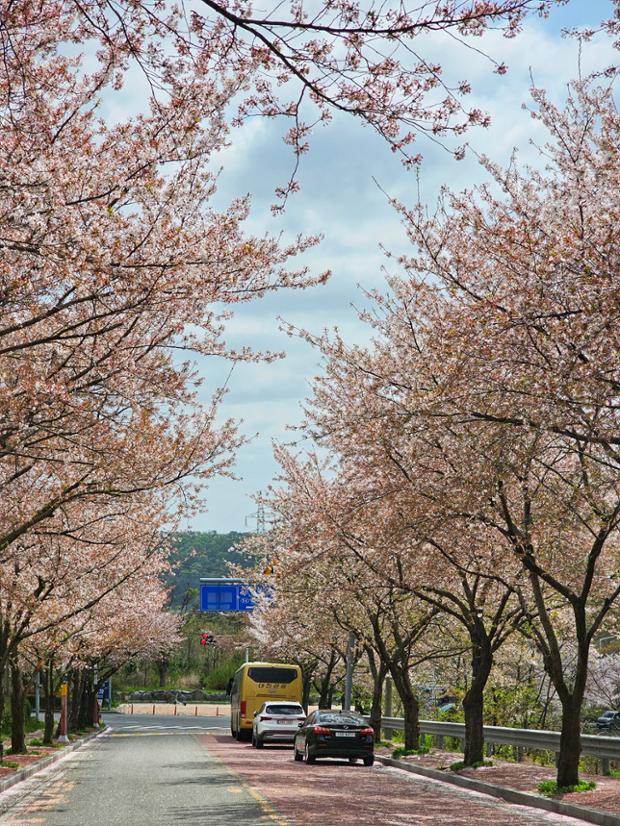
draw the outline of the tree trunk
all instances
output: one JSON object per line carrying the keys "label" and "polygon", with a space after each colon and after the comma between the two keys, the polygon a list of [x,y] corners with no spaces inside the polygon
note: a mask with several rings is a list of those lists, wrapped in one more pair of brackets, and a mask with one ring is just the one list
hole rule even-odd
{"label": "tree trunk", "polygon": [[70,690],[68,700],[68,712],[67,731],[74,732],[80,728],[80,705],[83,681],[83,673],[77,669],[72,671],[69,678],[70,684]]}
{"label": "tree trunk", "polygon": [[92,727],[93,713],[93,702],[94,690],[94,680],[92,672],[83,672],[80,687],[79,699],[78,726],[81,729]]}
{"label": "tree trunk", "polygon": [[43,741],[44,745],[51,745],[53,740],[54,728],[54,685],[53,662],[50,660],[46,666],[44,673],[44,736]]}
{"label": "tree trunk", "polygon": [[562,706],[562,720],[560,742],[560,750],[557,769],[557,787],[565,787],[574,785],[579,782],[579,763],[581,751],[580,715],[581,707],[581,702],[576,701],[573,694]]}
{"label": "tree trunk", "polygon": [[159,688],[164,689],[167,681],[170,661],[165,657],[157,661],[157,666],[159,682]]}
{"label": "tree trunk", "polygon": [[318,704],[319,709],[325,709],[330,708],[329,698],[330,690],[330,676],[325,674],[318,684],[319,693]]}
{"label": "tree trunk", "polygon": [[483,694],[473,685],[466,694],[463,700],[463,704],[465,724],[464,761],[465,765],[469,766],[483,761],[484,757],[483,712]]}
{"label": "tree trunk", "polygon": [[11,747],[12,753],[19,754],[26,753],[25,728],[25,690],[21,671],[15,659],[13,659],[10,666],[11,674]]}
{"label": "tree trunk", "polygon": [[385,679],[387,672],[387,668],[382,660],[377,661],[372,649],[367,649],[368,660],[373,681],[372,699],[370,713],[370,724],[374,730],[376,739],[380,739],[381,735],[382,721],[382,704],[383,690]]}
{"label": "tree trunk", "polygon": [[462,705],[464,710],[465,726],[464,763],[469,766],[484,761],[483,707],[484,699],[484,691],[492,668],[493,658],[488,638],[478,639],[476,634],[472,633],[471,685],[464,697]]}
{"label": "tree trunk", "polygon": [[302,673],[302,705],[307,715],[308,712],[309,700],[312,680],[311,679],[311,674],[303,668]]}
{"label": "tree trunk", "polygon": [[418,700],[411,686],[408,673],[392,666],[390,671],[395,686],[403,706],[404,726],[404,747],[408,750],[418,750],[420,745],[419,712],[419,705]]}
{"label": "tree trunk", "polygon": [[2,762],[4,758],[4,751],[2,731],[4,722],[5,702],[5,676],[6,670],[0,663],[0,762]]}
{"label": "tree trunk", "polygon": [[419,711],[419,704],[416,696],[412,692],[404,696],[400,695],[403,704],[404,722],[404,745],[406,750],[418,750],[420,746]]}
{"label": "tree trunk", "polygon": [[0,763],[4,758],[4,749],[2,733],[4,727],[5,719],[6,701],[5,692],[11,651],[10,632],[10,627],[8,622],[1,621],[0,624]]}

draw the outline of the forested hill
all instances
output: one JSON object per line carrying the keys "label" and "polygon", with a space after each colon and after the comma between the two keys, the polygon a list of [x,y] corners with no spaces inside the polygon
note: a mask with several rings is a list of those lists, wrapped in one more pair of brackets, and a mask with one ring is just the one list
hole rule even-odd
{"label": "forested hill", "polygon": [[176,534],[173,540],[174,551],[170,558],[174,571],[168,581],[174,586],[172,594],[172,606],[179,607],[188,588],[198,588],[200,577],[216,577],[229,575],[227,563],[232,562],[250,567],[254,560],[230,548],[242,540],[246,534],[235,532],[223,533],[186,531]]}

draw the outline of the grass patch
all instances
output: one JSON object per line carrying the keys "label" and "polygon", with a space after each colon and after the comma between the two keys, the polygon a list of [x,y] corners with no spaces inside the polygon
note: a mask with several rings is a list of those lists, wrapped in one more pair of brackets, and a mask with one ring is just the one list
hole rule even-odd
{"label": "grass patch", "polygon": [[15,769],[19,767],[19,763],[14,761],[6,760],[4,760],[0,762],[0,767],[3,767]]}
{"label": "grass patch", "polygon": [[481,760],[468,765],[463,761],[459,761],[454,763],[449,766],[449,769],[453,771],[459,771],[466,768],[477,769],[483,767],[492,767],[494,762],[487,760]]}
{"label": "grass patch", "polygon": [[548,780],[540,783],[537,788],[539,792],[547,796],[568,793],[587,791],[589,791],[596,788],[596,782],[583,780],[574,785],[563,787],[558,787],[557,782],[552,780]]}
{"label": "grass patch", "polygon": [[35,738],[31,740],[30,740],[28,744],[30,746],[43,746],[44,744],[42,739],[40,738]]}
{"label": "grass patch", "polygon": [[392,758],[397,759],[401,757],[412,755],[421,755],[429,753],[429,748],[423,746],[418,749],[407,749],[403,747],[399,747],[393,750],[392,754]]}

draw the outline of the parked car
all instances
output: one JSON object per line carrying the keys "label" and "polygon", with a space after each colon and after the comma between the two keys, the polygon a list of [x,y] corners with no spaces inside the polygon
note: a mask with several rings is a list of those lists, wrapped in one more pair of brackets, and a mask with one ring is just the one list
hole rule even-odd
{"label": "parked car", "polygon": [[596,725],[599,731],[620,730],[620,711],[606,710],[596,721]]}
{"label": "parked car", "polygon": [[258,748],[262,748],[266,741],[277,742],[293,742],[295,735],[298,731],[300,722],[305,721],[306,715],[302,705],[296,702],[276,701],[268,701],[263,703],[254,715],[252,730],[252,745]]}
{"label": "parked car", "polygon": [[359,713],[348,711],[319,710],[311,713],[300,727],[294,741],[294,756],[297,761],[304,761],[309,764],[314,763],[317,758],[330,757],[347,759],[354,764],[358,758],[362,758],[365,766],[374,765],[374,731]]}

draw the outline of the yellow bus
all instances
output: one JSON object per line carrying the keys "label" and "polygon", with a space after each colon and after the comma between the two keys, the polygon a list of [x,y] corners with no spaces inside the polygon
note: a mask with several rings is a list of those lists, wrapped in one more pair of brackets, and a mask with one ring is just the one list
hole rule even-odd
{"label": "yellow bus", "polygon": [[231,682],[231,733],[237,740],[250,739],[254,714],[266,700],[302,701],[302,674],[299,665],[278,663],[256,662],[249,662],[242,665],[236,672]]}

